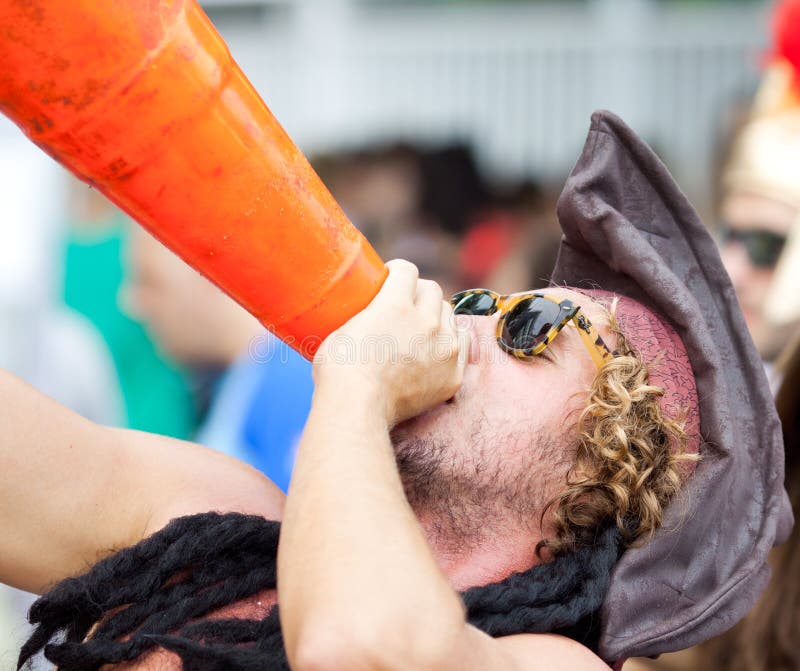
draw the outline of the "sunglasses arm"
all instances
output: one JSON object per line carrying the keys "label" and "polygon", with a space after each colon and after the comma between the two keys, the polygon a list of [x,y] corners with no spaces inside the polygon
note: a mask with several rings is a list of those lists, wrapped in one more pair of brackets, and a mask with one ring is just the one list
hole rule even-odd
{"label": "sunglasses arm", "polygon": [[608,348],[595,328],[588,319],[579,313],[572,320],[580,337],[598,369],[602,368],[602,366],[613,359],[613,354]]}

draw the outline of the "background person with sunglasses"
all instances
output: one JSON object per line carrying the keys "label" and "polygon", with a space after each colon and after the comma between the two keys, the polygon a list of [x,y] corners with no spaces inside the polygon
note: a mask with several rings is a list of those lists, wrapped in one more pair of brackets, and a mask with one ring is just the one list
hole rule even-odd
{"label": "background person with sunglasses", "polygon": [[[737,135],[728,160],[722,172],[721,223],[719,229],[723,260],[736,290],[749,328],[758,348],[765,360],[772,361],[787,344],[800,324],[800,270],[789,259],[789,249],[800,244],[800,2],[789,0],[779,5],[775,18],[773,62],[768,68],[748,119]],[[767,299],[775,280],[795,283],[794,299],[776,304]]]}

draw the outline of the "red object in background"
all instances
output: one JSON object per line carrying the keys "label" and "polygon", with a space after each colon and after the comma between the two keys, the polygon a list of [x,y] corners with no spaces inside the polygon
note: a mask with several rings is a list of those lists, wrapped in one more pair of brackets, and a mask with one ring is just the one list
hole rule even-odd
{"label": "red object in background", "polygon": [[324,337],[369,303],[386,277],[385,266],[367,241],[350,223],[308,163],[231,58],[227,46],[194,0],[16,0],[0,5],[0,110],[20,126],[30,139],[83,180],[93,185],[188,262],[227,292],[280,337],[310,358]]}
{"label": "red object in background", "polygon": [[795,72],[794,83],[795,92],[800,96],[800,0],[784,0],[777,5],[774,16],[773,26],[775,57],[783,59],[791,64]]}
{"label": "red object in background", "polygon": [[509,255],[519,240],[519,224],[513,216],[499,211],[493,211],[483,216],[468,230],[462,243],[459,255],[459,262],[465,283],[481,286],[485,281]]}

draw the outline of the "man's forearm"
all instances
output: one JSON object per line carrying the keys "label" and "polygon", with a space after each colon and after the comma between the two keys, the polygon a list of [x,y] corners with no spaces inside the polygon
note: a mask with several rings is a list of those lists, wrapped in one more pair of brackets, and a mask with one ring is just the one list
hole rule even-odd
{"label": "man's forearm", "polygon": [[111,429],[95,425],[43,395],[6,372],[0,370],[0,469],[3,484],[0,488],[0,581],[38,593],[62,578],[82,572],[103,555],[132,544],[166,524],[172,517],[207,510],[238,510],[279,517],[283,499],[267,480],[239,462],[194,445],[137,432]]}
{"label": "man's forearm", "polygon": [[332,668],[358,668],[361,660],[347,657],[350,653],[382,656],[371,668],[393,668],[392,659],[402,668],[426,668],[421,660],[433,659],[463,625],[462,605],[433,558],[420,525],[406,501],[396,466],[386,424],[378,411],[379,401],[357,384],[318,389],[300,447],[282,531],[279,559],[279,592],[286,645],[292,661],[301,669],[327,663]]}

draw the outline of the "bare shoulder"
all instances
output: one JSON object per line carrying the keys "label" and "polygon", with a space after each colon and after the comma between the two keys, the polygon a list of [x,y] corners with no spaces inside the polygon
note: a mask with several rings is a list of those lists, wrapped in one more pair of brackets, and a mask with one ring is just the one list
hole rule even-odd
{"label": "bare shoulder", "polygon": [[[140,473],[140,488],[154,492],[150,515],[143,536],[155,533],[175,518],[210,511],[222,513],[234,512],[261,516],[269,520],[282,521],[285,498],[284,493],[262,473],[241,461],[201,445],[133,431],[115,430],[118,445],[125,450],[133,469]],[[135,469],[141,463],[158,464],[158,468]]]}
{"label": "bare shoulder", "polygon": [[182,664],[178,655],[161,649],[154,649],[145,654],[135,661],[122,663],[115,665],[106,665],[102,667],[102,671],[146,671],[182,671]]}
{"label": "bare shoulder", "polygon": [[528,634],[511,636],[494,639],[472,627],[468,627],[466,643],[459,654],[461,666],[453,666],[461,671],[472,669],[483,671],[610,671],[610,667],[591,651],[579,643],[565,637],[552,634]]}
{"label": "bare shoulder", "polygon": [[647,659],[637,658],[629,660],[624,667],[624,671],[692,671],[696,669],[709,668],[714,664],[713,658],[704,658],[702,648],[690,648],[682,651],[662,655],[656,659]]}
{"label": "bare shoulder", "polygon": [[516,660],[520,661],[520,668],[549,670],[558,671],[562,670],[579,671],[609,671],[609,666],[585,646],[571,639],[562,636],[551,634],[526,634],[506,637],[497,639],[498,645],[502,646]]}

